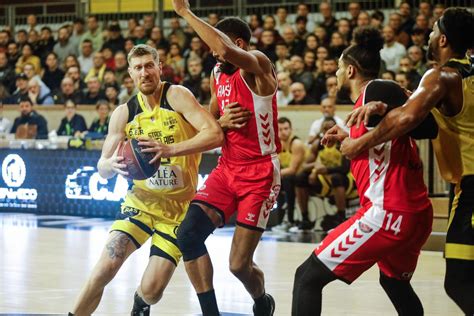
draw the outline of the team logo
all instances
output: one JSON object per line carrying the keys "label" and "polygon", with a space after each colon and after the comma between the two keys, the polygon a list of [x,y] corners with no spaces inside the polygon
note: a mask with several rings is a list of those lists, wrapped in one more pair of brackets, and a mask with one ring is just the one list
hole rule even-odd
{"label": "team logo", "polygon": [[137,215],[141,212],[137,209],[129,206],[125,206],[124,208],[123,206],[121,213],[126,216],[128,217],[132,217]]}
{"label": "team logo", "polygon": [[2,176],[5,183],[8,187],[12,187],[16,188],[21,186],[24,182],[26,175],[26,168],[25,164],[23,160],[19,155],[15,154],[10,154],[3,160],[2,167]]}
{"label": "team logo", "polygon": [[245,218],[246,220],[251,222],[255,222],[255,214],[251,213],[247,213],[247,217]]}
{"label": "team logo", "polygon": [[373,230],[369,225],[365,224],[360,221],[359,223],[359,227],[361,231],[365,233],[369,233],[373,231]]}

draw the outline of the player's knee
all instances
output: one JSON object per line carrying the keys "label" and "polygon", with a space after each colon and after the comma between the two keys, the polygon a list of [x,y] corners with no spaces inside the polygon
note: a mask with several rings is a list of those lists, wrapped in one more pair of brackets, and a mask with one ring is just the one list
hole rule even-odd
{"label": "player's knee", "polygon": [[229,265],[229,269],[232,274],[238,278],[239,276],[243,275],[248,272],[251,268],[253,263],[251,259],[245,258],[237,258],[233,257],[235,258],[230,258]]}
{"label": "player's knee", "polygon": [[183,260],[188,261],[196,259],[206,254],[208,252],[204,242],[210,234],[214,231],[215,227],[211,220],[199,205],[191,204],[185,218],[177,230],[177,243],[183,255]]}
{"label": "player's knee", "polygon": [[321,262],[312,254],[309,258],[298,267],[295,273],[294,282],[294,286],[293,290],[299,289],[300,290],[320,290],[327,284],[335,279],[335,277],[327,268],[323,267]]}
{"label": "player's knee", "polygon": [[149,304],[152,305],[158,303],[158,302],[162,297],[165,287],[166,286],[159,281],[161,280],[147,280],[146,282],[142,282],[141,287],[142,294],[142,298]]}
{"label": "player's knee", "polygon": [[115,259],[112,261],[108,261],[104,263],[100,263],[98,267],[95,272],[91,275],[91,283],[101,286],[105,286],[107,284],[113,279],[120,268],[122,263],[123,262],[117,263]]}

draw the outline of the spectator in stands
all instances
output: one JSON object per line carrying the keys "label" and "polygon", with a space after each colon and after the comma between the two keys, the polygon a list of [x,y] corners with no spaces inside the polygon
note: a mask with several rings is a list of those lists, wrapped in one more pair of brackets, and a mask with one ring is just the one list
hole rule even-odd
{"label": "spectator in stands", "polygon": [[303,56],[303,60],[305,67],[304,69],[312,74],[316,72],[316,63],[315,65],[316,58],[316,54],[312,51],[306,51]]}
{"label": "spectator in stands", "polygon": [[157,48],[157,51],[159,55],[159,59],[162,67],[161,76],[161,77],[163,81],[167,81],[171,83],[178,83],[179,81],[179,77],[175,74],[174,70],[171,66],[166,63],[167,57],[167,52],[166,48],[159,48],[161,47]]}
{"label": "spectator in stands", "polygon": [[87,25],[88,31],[84,33],[81,40],[81,44],[87,39],[91,41],[93,43],[93,47],[94,51],[95,52],[101,49],[103,44],[103,35],[101,30],[100,29],[98,20],[97,16],[93,15],[89,15],[87,19]]}
{"label": "spectator in stands", "polygon": [[405,32],[405,33],[409,34],[413,28],[415,21],[412,16],[412,10],[410,2],[406,1],[404,1],[400,3],[398,12],[401,18],[401,23],[400,30]]}
{"label": "spectator in stands", "polygon": [[75,90],[74,87],[74,83],[72,79],[67,77],[65,77],[61,82],[61,90],[54,95],[53,97],[55,104],[64,104],[68,99],[72,100],[75,104],[82,104],[83,102],[83,96],[81,90]]}
{"label": "spectator in stands", "polygon": [[324,27],[321,26],[317,26],[314,31],[314,33],[317,37],[320,44],[323,46],[327,47],[329,44],[329,37],[327,31]]}
{"label": "spectator in stands", "polygon": [[121,84],[126,73],[127,75],[128,71],[128,65],[126,55],[121,51],[120,51],[115,54],[114,58],[115,64],[115,75],[118,83]]}
{"label": "spectator in stands", "polygon": [[329,48],[329,54],[330,56],[338,59],[342,53],[342,51],[346,48],[348,43],[346,42],[345,41],[343,37],[339,32],[336,31],[332,33]]}
{"label": "spectator in stands", "polygon": [[83,75],[87,75],[92,68],[93,66],[93,44],[91,40],[86,39],[82,42],[81,49],[81,53],[78,59],[80,66]]}
{"label": "spectator in stands", "polygon": [[128,73],[126,73],[123,78],[122,83],[122,89],[119,95],[119,104],[123,104],[127,102],[132,97],[136,94],[136,91],[135,86],[132,79]]}
{"label": "spectator in stands", "polygon": [[4,106],[2,102],[0,102],[0,133],[3,134],[10,133],[10,132],[12,128],[13,124],[8,118],[4,117],[3,112],[3,110]]}
{"label": "spectator in stands", "polygon": [[30,80],[34,78],[36,78],[42,89],[43,93],[47,94],[51,92],[51,89],[44,83],[39,75],[37,75],[33,65],[29,63],[27,63],[23,66],[23,70],[22,72],[27,76],[28,80]]}
{"label": "spectator in stands", "polygon": [[110,48],[106,47],[101,50],[102,56],[103,54],[106,69],[109,69],[114,70],[115,68],[115,64],[114,55]]}
{"label": "spectator in stands", "polygon": [[168,37],[168,41],[171,43],[170,37],[171,35],[175,35],[176,36],[178,41],[179,47],[184,47],[186,42],[186,36],[180,24],[180,19],[175,17],[170,19],[170,25],[171,31]]}
{"label": "spectator in stands", "polygon": [[183,85],[191,91],[196,98],[198,98],[201,84],[201,81],[204,76],[202,62],[198,57],[188,59],[187,63],[188,75],[184,78]]}
{"label": "spectator in stands", "polygon": [[29,79],[28,78],[24,73],[19,73],[21,74],[17,74],[15,84],[16,82],[16,89],[11,98],[9,103],[15,104],[19,104],[22,98],[27,97],[28,97],[28,83]]}
{"label": "spectator in stands", "polygon": [[57,56],[54,52],[50,52],[46,58],[45,66],[42,77],[43,82],[49,87],[51,91],[55,91],[59,89],[61,81],[64,77],[65,73],[59,67]]}
{"label": "spectator in stands", "polygon": [[145,44],[148,39],[146,36],[145,30],[143,26],[141,25],[137,25],[134,29],[133,36],[134,40],[134,44],[137,45],[141,44]]}
{"label": "spectator in stands", "polygon": [[95,52],[93,55],[93,66],[88,73],[83,81],[87,82],[89,78],[93,77],[97,77],[100,82],[104,81],[103,80],[103,77],[106,69],[105,60],[103,55],[102,52]]}
{"label": "spectator in stands", "polygon": [[371,18],[369,13],[366,12],[368,11],[362,11],[357,18],[357,27],[361,27],[370,25]]}
{"label": "spectator in stands", "polygon": [[[291,227],[295,225],[294,219],[295,199],[295,175],[299,172],[305,157],[306,148],[304,144],[293,132],[291,121],[285,117],[279,117],[278,122],[279,136],[281,143],[281,151],[278,155],[280,161],[281,169],[280,175],[281,177],[281,190],[277,202],[278,226],[271,229],[286,231]],[[286,207],[288,222],[283,222],[285,215],[285,209],[282,208],[286,201]]]}
{"label": "spectator in stands", "polygon": [[357,1],[350,1],[348,5],[348,11],[351,17],[350,22],[351,29],[354,29],[357,25],[358,17],[361,12],[361,7],[359,2]]}
{"label": "spectator in stands", "polygon": [[275,50],[275,41],[274,32],[271,30],[264,30],[261,35],[260,40],[259,50],[265,54],[273,63],[277,60],[277,56]]}
{"label": "spectator in stands", "polygon": [[150,39],[155,43],[157,47],[164,47],[169,48],[169,44],[165,37],[164,37],[162,29],[159,27],[156,26],[152,28],[150,35]]}
{"label": "spectator in stands", "polygon": [[69,38],[69,32],[67,26],[63,26],[59,29],[58,34],[58,41],[55,45],[53,51],[57,54],[58,58],[60,64],[64,62],[65,58],[69,55],[77,55],[78,53],[77,47]]}
{"label": "spectator in stands", "polygon": [[62,136],[68,136],[79,137],[83,132],[87,130],[86,122],[83,116],[76,113],[77,105],[73,101],[69,99],[64,104],[65,113],[65,117],[61,120],[60,125],[57,131],[57,135]]}
{"label": "spectator in stands", "polygon": [[289,50],[290,55],[299,55],[301,56],[304,50],[305,44],[303,41],[299,40],[296,36],[295,30],[290,26],[284,28],[282,36],[284,41],[286,44]]}
{"label": "spectator in stands", "polygon": [[111,84],[118,85],[117,79],[114,71],[110,69],[106,69],[106,70],[104,74],[104,79],[102,83],[103,85],[107,84]]}
{"label": "spectator in stands", "polygon": [[263,31],[263,20],[260,14],[251,14],[249,17],[249,26],[251,30],[252,34],[252,37],[257,39],[258,41],[260,38],[260,36]]}
{"label": "spectator in stands", "polygon": [[13,67],[9,65],[8,60],[8,58],[6,52],[0,52],[0,84],[4,86],[9,93],[10,94],[14,92],[15,88],[15,75],[16,77],[15,71]]}
{"label": "spectator in stands", "polygon": [[287,104],[289,105],[315,105],[316,101],[312,98],[308,96],[304,85],[300,82],[295,82],[290,85],[290,90],[293,96],[293,100],[292,101]]}
{"label": "spectator in stands", "polygon": [[107,39],[104,43],[102,47],[102,50],[106,48],[110,49],[112,52],[114,54],[125,49],[125,40],[121,33],[121,29],[119,24],[118,23],[114,23],[109,25],[108,30],[108,34]]}
{"label": "spectator in stands", "polygon": [[335,17],[334,17],[332,13],[332,8],[329,2],[324,1],[323,0],[319,6],[319,10],[323,18],[323,22],[319,24],[321,26],[325,28],[329,36],[335,31],[336,31],[337,27],[336,25],[337,21]]}
{"label": "spectator in stands", "polygon": [[199,94],[198,100],[200,103],[202,105],[208,108],[210,103],[211,97],[210,82],[210,78],[208,77],[204,77],[201,81],[200,93]]}
{"label": "spectator in stands", "polygon": [[17,130],[22,126],[36,126],[36,139],[48,139],[48,133],[47,122],[45,118],[36,112],[33,108],[33,101],[26,96],[20,97],[19,104],[20,116],[15,119],[12,127],[9,133],[17,133]]}
{"label": "spectator in stands", "polygon": [[286,43],[282,41],[276,43],[275,54],[276,52],[277,60],[275,61],[275,65],[277,73],[284,71],[290,71],[290,60],[288,59],[289,53],[288,47]]}
{"label": "spectator in stands", "polygon": [[9,42],[7,46],[8,61],[9,65],[15,68],[16,68],[16,65],[21,56],[21,54],[19,50],[18,45],[16,42]]}
{"label": "spectator in stands", "polygon": [[309,91],[312,87],[314,81],[312,73],[308,71],[305,71],[305,65],[302,57],[301,56],[293,55],[290,60],[291,62],[291,78],[293,82],[300,82],[304,84],[305,90],[305,91]]}
{"label": "spectator in stands", "polygon": [[334,76],[337,70],[337,59],[331,57],[327,57],[323,63],[322,71],[318,73],[317,77],[315,78],[315,82],[312,90],[310,91],[312,98],[314,98],[317,104],[320,104],[322,96],[327,93],[326,86],[326,81],[329,76]]}
{"label": "spectator in stands", "polygon": [[337,77],[333,75],[329,75],[326,79],[325,88],[326,86],[326,93],[324,93],[321,97],[321,104],[324,99],[329,98],[336,100],[337,98]]}
{"label": "spectator in stands", "polygon": [[7,89],[4,85],[0,83],[0,104],[6,103],[9,104],[11,103],[11,95]]}
{"label": "spectator in stands", "polygon": [[27,34],[26,30],[22,29],[16,32],[16,38],[15,40],[18,45],[20,52],[22,49],[24,44],[27,43]]}
{"label": "spectator in stands", "polygon": [[307,28],[309,32],[313,32],[316,26],[316,25],[311,15],[310,14],[310,10],[309,5],[303,2],[300,2],[297,6],[296,12],[296,16],[302,16],[307,18],[307,22],[306,27]]}
{"label": "spectator in stands", "polygon": [[45,26],[41,28],[40,38],[38,44],[37,53],[41,60],[45,60],[46,59],[48,54],[53,51],[56,42],[53,37],[51,28],[47,26]]}
{"label": "spectator in stands", "polygon": [[395,77],[396,75],[393,71],[387,70],[385,71],[381,74],[381,79],[388,80],[390,80],[395,81]]}
{"label": "spectator in stands", "polygon": [[0,52],[6,52],[7,50],[7,46],[9,42],[9,33],[5,30],[0,30]]}
{"label": "spectator in stands", "polygon": [[34,30],[30,30],[28,34],[28,38],[27,42],[31,45],[33,50],[33,54],[39,57],[42,55],[40,55],[39,46],[39,35],[38,31]]}
{"label": "spectator in stands", "polygon": [[49,89],[45,91],[40,85],[38,78],[34,77],[28,81],[28,95],[30,99],[34,105],[53,105],[54,101],[51,93]]}
{"label": "spectator in stands", "polygon": [[28,27],[27,30],[28,32],[34,30],[36,30],[37,26],[37,19],[35,15],[33,14],[29,14],[27,17],[27,23]]}
{"label": "spectator in stands", "polygon": [[385,18],[384,14],[380,10],[376,10],[372,13],[371,18],[370,25],[380,30],[382,30]]}
{"label": "spectator in stands", "polygon": [[431,18],[433,14],[432,9],[432,5],[429,1],[423,0],[419,2],[418,11],[418,13],[424,16],[428,19],[430,19]]}
{"label": "spectator in stands", "polygon": [[352,37],[351,33],[352,31],[351,23],[348,19],[344,18],[342,18],[338,20],[337,27],[337,32],[339,32],[343,38],[346,43],[349,43]]}
{"label": "spectator in stands", "polygon": [[119,87],[115,84],[107,83],[104,85],[105,97],[111,107],[119,105],[119,97],[118,99],[119,91]]}
{"label": "spectator in stands", "polygon": [[70,67],[76,67],[80,68],[80,64],[76,55],[68,55],[64,60],[62,69],[63,68],[66,72]]}
{"label": "spectator in stands", "polygon": [[424,55],[423,51],[419,46],[413,45],[408,50],[408,56],[411,60],[413,63],[413,68],[417,71],[420,76],[424,76],[423,75],[427,70],[428,69],[424,60]]}
{"label": "spectator in stands", "polygon": [[87,87],[83,100],[83,104],[93,105],[97,104],[98,101],[105,98],[104,94],[101,88],[101,84],[98,78],[94,76],[92,77],[91,77],[86,81]]}
{"label": "spectator in stands", "polygon": [[403,88],[409,90],[409,86],[410,82],[407,74],[402,72],[398,73],[397,73],[395,77],[396,82]]}
{"label": "spectator in stands", "polygon": [[290,90],[290,87],[292,83],[292,81],[288,72],[279,72],[277,75],[278,82],[277,101],[277,106],[287,106],[293,99],[293,95]]}
{"label": "spectator in stands", "polygon": [[125,36],[127,38],[132,38],[134,35],[134,31],[135,27],[139,25],[140,24],[138,20],[136,18],[132,17],[133,18],[128,19],[127,24],[127,30]]}
{"label": "spectator in stands", "polygon": [[279,33],[276,28],[276,20],[273,15],[268,15],[264,18],[263,29],[264,30],[268,30],[272,31],[274,36],[275,42],[282,40],[282,39]]}
{"label": "spectator in stands", "polygon": [[128,54],[135,45],[134,42],[133,38],[125,38],[125,53]]}
{"label": "spectator in stands", "polygon": [[72,66],[68,68],[65,74],[65,77],[71,78],[73,80],[74,84],[74,90],[81,90],[81,91],[86,88],[86,84],[84,82],[81,77],[81,74],[79,66]]}
{"label": "spectator in stands", "polygon": [[170,47],[167,58],[166,63],[173,68],[175,75],[179,76],[179,82],[184,77],[185,61],[181,54],[181,48],[178,44],[172,43],[174,44],[170,44]]}
{"label": "spectator in stands", "polygon": [[394,32],[395,36],[395,41],[401,44],[405,47],[409,46],[410,41],[410,37],[407,32],[402,29],[402,17],[399,13],[395,12],[395,13],[390,14],[389,19],[388,26],[391,27]]}
{"label": "spectator in stands", "polygon": [[207,21],[210,25],[214,27],[219,21],[220,19],[218,14],[212,12],[208,14]]}
{"label": "spectator in stands", "polygon": [[73,20],[73,29],[72,33],[70,37],[70,41],[75,45],[77,50],[81,49],[81,46],[80,48],[82,38],[86,31],[85,30],[85,20],[82,18],[78,17]]}
{"label": "spectator in stands", "polygon": [[410,58],[406,57],[403,57],[400,61],[400,66],[399,71],[406,74],[408,79],[409,84],[407,89],[411,91],[415,91],[418,86],[421,79],[421,75],[414,69],[413,64]]}
{"label": "spectator in stands", "polygon": [[288,24],[287,17],[288,19],[288,12],[286,8],[284,7],[278,7],[276,11],[276,18],[275,23],[276,21],[276,30],[281,34],[282,34],[285,27],[290,26],[291,26],[289,22]]}
{"label": "spectator in stands", "polygon": [[431,17],[429,26],[432,30],[433,29],[434,23],[443,15],[445,10],[446,10],[446,5],[442,3],[439,3],[435,5],[433,11],[433,16]]}
{"label": "spectator in stands", "polygon": [[143,16],[143,26],[145,30],[146,37],[149,38],[150,38],[152,29],[155,27],[155,18],[153,15],[149,14]]}
{"label": "spectator in stands", "polygon": [[324,60],[329,57],[329,50],[324,46],[319,46],[316,53],[316,62],[317,74],[318,74],[324,71],[323,70]]}
{"label": "spectator in stands", "polygon": [[111,106],[109,104],[106,100],[99,100],[96,105],[96,109],[98,116],[92,123],[90,127],[89,128],[88,132],[91,133],[101,134],[104,138],[108,134],[108,130],[109,120],[110,119],[109,114],[111,110]]}
{"label": "spectator in stands", "polygon": [[417,29],[422,31],[426,41],[428,41],[430,33],[432,31],[429,25],[429,18],[427,17],[423,14],[418,14],[416,18],[416,20],[414,28],[418,28]]}
{"label": "spectator in stands", "polygon": [[25,43],[23,46],[22,50],[22,54],[20,58],[18,60],[16,64],[16,72],[18,73],[22,72],[23,66],[28,63],[33,65],[35,70],[36,74],[40,74],[41,72],[41,62],[38,56],[33,55],[32,47],[29,43]]}
{"label": "spectator in stands", "polygon": [[314,121],[311,125],[309,130],[308,139],[308,143],[311,144],[318,138],[320,138],[322,125],[326,118],[333,118],[338,126],[348,132],[349,130],[345,124],[343,119],[336,115],[336,106],[334,98],[326,98],[322,100],[320,109],[322,114],[322,117]]}
{"label": "spectator in stands", "polygon": [[305,47],[304,51],[311,51],[315,53],[316,54],[317,49],[319,46],[319,40],[317,36],[315,34],[311,33],[307,35],[305,41]]}
{"label": "spectator in stands", "polygon": [[308,31],[306,26],[307,24],[307,18],[303,16],[297,16],[295,20],[296,35],[300,40],[300,41],[304,42],[307,35],[308,35]]}
{"label": "spectator in stands", "polygon": [[380,52],[381,59],[385,62],[387,69],[396,72],[398,72],[399,67],[400,59],[406,55],[406,48],[395,40],[395,33],[392,27],[386,25],[383,29],[383,36],[385,44],[383,48]]}
{"label": "spectator in stands", "polygon": [[411,35],[411,40],[413,44],[414,45],[420,47],[425,53],[425,49],[427,42],[427,40],[425,36],[425,32],[423,30],[416,27],[414,28],[413,29]]}

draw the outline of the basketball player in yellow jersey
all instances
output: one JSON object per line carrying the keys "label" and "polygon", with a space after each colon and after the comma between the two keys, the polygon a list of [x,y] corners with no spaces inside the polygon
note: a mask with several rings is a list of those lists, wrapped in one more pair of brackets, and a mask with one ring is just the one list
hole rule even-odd
{"label": "basketball player in yellow jersey", "polygon": [[[430,35],[428,55],[437,62],[438,67],[425,73],[417,89],[404,105],[388,112],[386,116],[374,130],[357,139],[346,138],[341,147],[342,152],[350,158],[369,148],[407,133],[417,126],[431,111],[435,117],[439,127],[438,137],[433,141],[435,151],[442,176],[448,181],[456,184],[455,196],[450,214],[445,251],[446,263],[445,290],[466,315],[474,315],[474,138],[474,73],[473,62],[466,53],[474,47],[474,16],[468,10],[461,8],[448,8],[434,25],[433,31]],[[372,102],[349,115],[348,126],[363,120],[367,121],[371,114],[385,114],[388,105],[378,102]]]}
{"label": "basketball player in yellow jersey", "polygon": [[181,253],[177,246],[175,233],[196,190],[200,157],[200,152],[220,146],[223,141],[223,133],[216,121],[209,113],[200,106],[190,91],[183,87],[160,81],[161,69],[157,51],[146,45],[137,45],[128,54],[129,72],[139,93],[126,104],[120,105],[113,113],[110,120],[109,129],[98,165],[99,174],[105,178],[110,178],[118,174],[126,175],[122,161],[123,157],[117,157],[118,146],[124,139],[138,138],[145,151],[156,153],[153,160],[161,159],[161,165],[158,172],[150,179],[139,181],[135,180],[132,188],[127,195],[111,231],[101,256],[84,287],[74,307],[73,315],[91,315],[99,304],[104,288],[113,278],[129,255],[137,249],[151,237],[152,243],[148,265],[136,293],[132,315],[150,315],[150,305],[158,302],[181,257]]}

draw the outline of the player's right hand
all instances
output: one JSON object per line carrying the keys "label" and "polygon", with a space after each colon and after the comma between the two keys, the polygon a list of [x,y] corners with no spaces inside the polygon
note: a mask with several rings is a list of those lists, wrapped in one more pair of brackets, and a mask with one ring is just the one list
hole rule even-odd
{"label": "player's right hand", "polygon": [[115,173],[120,174],[124,176],[128,176],[128,172],[126,170],[127,165],[123,163],[123,159],[125,159],[121,156],[114,156],[110,158],[109,159],[109,163],[111,170]]}
{"label": "player's right hand", "polygon": [[238,129],[244,127],[252,116],[252,112],[240,106],[239,103],[235,102],[229,104],[224,108],[223,115],[219,118],[219,122],[223,130],[232,129]]}
{"label": "player's right hand", "polygon": [[342,142],[345,138],[349,137],[349,134],[340,127],[337,125],[335,125],[327,131],[321,140],[321,144],[325,146],[333,146],[338,142]]}
{"label": "player's right hand", "polygon": [[370,117],[374,115],[378,115],[383,116],[387,112],[388,105],[380,101],[370,101],[364,105],[354,110],[350,113],[346,119],[346,125],[349,127],[356,125],[357,128],[359,128],[362,121],[366,125],[368,125]]}

